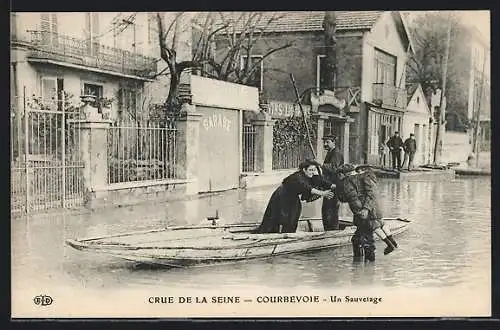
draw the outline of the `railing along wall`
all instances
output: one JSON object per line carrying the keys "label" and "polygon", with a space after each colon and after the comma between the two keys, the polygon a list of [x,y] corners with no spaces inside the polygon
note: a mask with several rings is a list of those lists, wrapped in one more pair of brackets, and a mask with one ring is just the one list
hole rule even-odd
{"label": "railing along wall", "polygon": [[61,35],[57,33],[41,31],[27,31],[30,35],[30,42],[33,47],[30,52],[29,56],[33,58],[44,58],[62,61],[79,65],[118,72],[125,74],[149,77],[155,72],[157,68],[156,59],[121,49],[107,46],[93,40],[82,39]]}

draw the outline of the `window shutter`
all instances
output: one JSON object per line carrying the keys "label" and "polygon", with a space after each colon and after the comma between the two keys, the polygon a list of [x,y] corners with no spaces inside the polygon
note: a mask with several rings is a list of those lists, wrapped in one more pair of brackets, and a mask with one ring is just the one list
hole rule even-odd
{"label": "window shutter", "polygon": [[51,27],[50,26],[50,15],[47,13],[42,13],[40,14],[41,24],[41,30],[44,32],[50,32]]}
{"label": "window shutter", "polygon": [[54,78],[50,78],[44,77],[46,78],[42,78],[41,82],[42,86],[42,98],[43,102],[51,102],[57,99],[57,80]]}

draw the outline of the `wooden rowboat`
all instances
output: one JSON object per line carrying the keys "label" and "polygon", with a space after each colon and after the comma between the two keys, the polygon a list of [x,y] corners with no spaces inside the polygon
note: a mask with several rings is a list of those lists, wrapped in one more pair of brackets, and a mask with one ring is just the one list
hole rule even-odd
{"label": "wooden rowboat", "polygon": [[[78,250],[105,254],[123,259],[141,263],[177,267],[202,265],[220,262],[230,262],[296,253],[301,253],[350,245],[350,240],[355,230],[351,220],[340,220],[340,229],[332,231],[323,231],[321,219],[310,219],[301,219],[296,233],[281,233],[259,234],[253,233],[259,224],[253,223],[219,224],[179,226],[132,233],[120,234],[94,238],[65,240],[68,245]],[[398,218],[384,218],[385,224],[395,236],[408,229],[409,220]]]}

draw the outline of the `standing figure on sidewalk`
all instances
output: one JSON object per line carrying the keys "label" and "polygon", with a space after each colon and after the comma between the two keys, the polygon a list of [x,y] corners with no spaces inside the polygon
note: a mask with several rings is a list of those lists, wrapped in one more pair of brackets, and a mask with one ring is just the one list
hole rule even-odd
{"label": "standing figure on sidewalk", "polygon": [[392,165],[393,169],[401,170],[401,150],[403,147],[403,142],[400,136],[399,137],[399,132],[396,131],[392,137],[388,140],[387,145],[389,148],[391,153],[392,159]]}
{"label": "standing figure on sidewalk", "polygon": [[264,214],[262,222],[258,228],[257,233],[279,233],[281,228],[281,233],[294,233],[297,228],[302,209],[301,198],[305,200],[310,199],[314,195],[331,199],[334,195],[333,191],[336,186],[324,180],[318,174],[319,163],[311,160],[307,160],[299,165],[299,169],[284,179],[281,184],[273,193],[269,201]]}
{"label": "standing figure on sidewalk", "polygon": [[348,203],[353,215],[354,224],[357,228],[351,240],[353,249],[354,261],[361,261],[364,255],[365,261],[375,261],[375,247],[373,235],[374,233],[384,241],[387,245],[384,251],[385,256],[398,247],[388,228],[385,228],[378,202],[378,197],[376,176],[371,168],[366,166],[359,166],[356,168],[350,164],[345,164],[339,169],[339,173],[342,183],[336,190],[340,201]]}
{"label": "standing figure on sidewalk", "polygon": [[417,150],[417,146],[415,138],[413,133],[411,133],[409,138],[407,138],[404,142],[404,144],[405,160],[407,156],[408,158],[408,171],[410,171],[413,167],[413,162],[415,154]]}
{"label": "standing figure on sidewalk", "polygon": [[[339,183],[337,171],[339,167],[344,164],[344,156],[336,150],[336,138],[333,136],[325,136],[323,139],[324,143],[324,147],[327,151],[322,168],[324,179],[336,185]],[[321,213],[322,213],[322,218],[323,226],[325,231],[336,230],[339,228],[339,211],[340,203],[337,197],[335,197],[329,199],[323,198]]]}

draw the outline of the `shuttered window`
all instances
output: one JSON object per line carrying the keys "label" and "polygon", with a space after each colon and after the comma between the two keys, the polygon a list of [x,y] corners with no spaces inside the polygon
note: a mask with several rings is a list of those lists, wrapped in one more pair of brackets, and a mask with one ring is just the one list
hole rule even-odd
{"label": "shuttered window", "polygon": [[375,49],[374,71],[375,75],[375,83],[381,83],[385,85],[395,86],[396,80],[396,57],[382,51]]}
{"label": "shuttered window", "polygon": [[58,31],[58,26],[57,13],[41,13],[40,16],[41,35],[43,44],[51,44],[57,47],[58,41],[57,35]]}
{"label": "shuttered window", "polygon": [[99,46],[100,28],[99,23],[100,25],[99,13],[85,13],[85,18],[84,35],[86,43],[88,53],[93,55],[97,55],[99,51]]}

